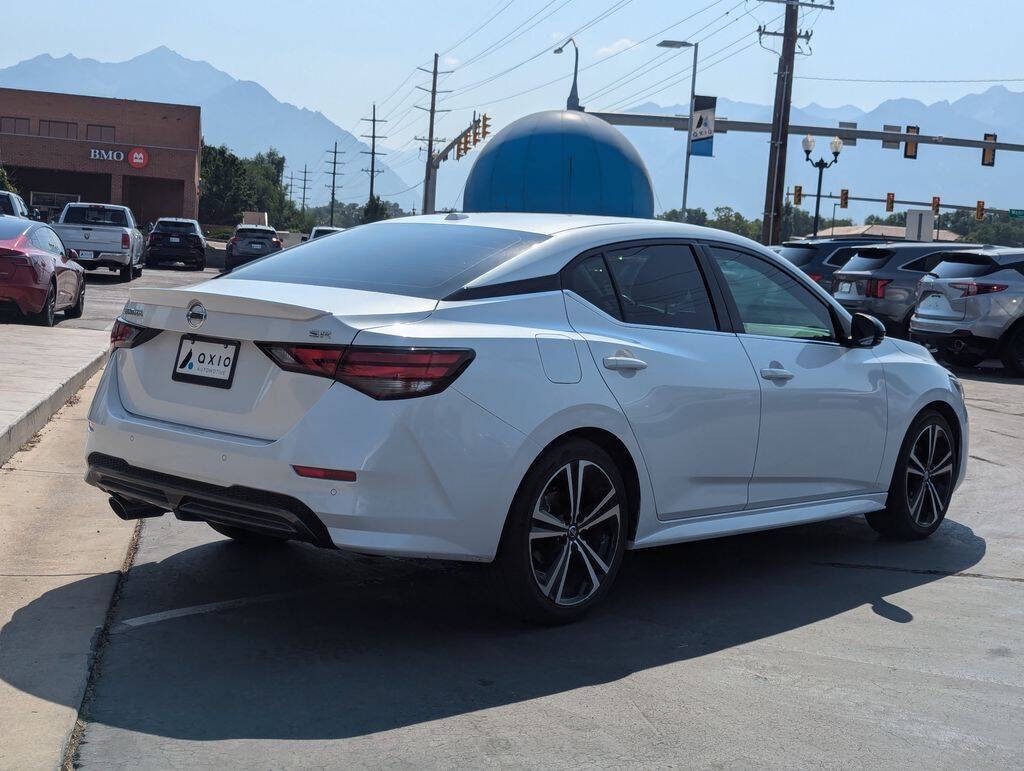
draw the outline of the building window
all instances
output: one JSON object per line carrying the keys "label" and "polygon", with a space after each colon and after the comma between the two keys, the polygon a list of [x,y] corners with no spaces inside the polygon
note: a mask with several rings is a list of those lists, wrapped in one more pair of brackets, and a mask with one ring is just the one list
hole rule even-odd
{"label": "building window", "polygon": [[39,136],[56,138],[77,139],[77,124],[69,122],[46,120],[39,120]]}
{"label": "building window", "polygon": [[115,128],[111,126],[89,124],[87,127],[87,139],[92,140],[106,142],[115,142]]}
{"label": "building window", "polygon": [[29,134],[29,118],[11,117],[0,117],[0,133],[9,134]]}

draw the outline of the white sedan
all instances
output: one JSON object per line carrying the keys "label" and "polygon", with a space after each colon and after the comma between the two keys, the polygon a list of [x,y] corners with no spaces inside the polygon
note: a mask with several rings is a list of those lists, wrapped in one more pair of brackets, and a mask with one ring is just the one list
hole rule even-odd
{"label": "white sedan", "polygon": [[887,338],[876,319],[848,313],[811,280],[765,247],[725,232],[661,221],[565,215],[452,214],[405,218],[362,226],[296,247],[193,287],[135,289],[112,333],[113,352],[89,416],[88,481],[110,494],[113,510],[126,519],[173,513],[256,545],[292,540],[369,553],[490,562],[510,602],[525,615],[550,622],[574,619],[600,601],[613,585],[623,551],[862,514],[873,528],[893,538],[925,538],[939,526],[966,466],[968,427],[960,383],[919,345]]}

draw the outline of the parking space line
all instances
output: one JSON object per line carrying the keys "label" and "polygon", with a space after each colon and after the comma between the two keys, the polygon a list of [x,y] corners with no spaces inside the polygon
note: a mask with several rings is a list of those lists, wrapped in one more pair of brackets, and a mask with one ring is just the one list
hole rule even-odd
{"label": "parking space line", "polygon": [[274,593],[252,597],[245,597],[203,604],[143,615],[122,621],[112,630],[110,634],[119,634],[143,626],[168,620],[197,615],[201,615],[249,605],[268,603],[310,593],[312,589],[304,589],[295,591]]}

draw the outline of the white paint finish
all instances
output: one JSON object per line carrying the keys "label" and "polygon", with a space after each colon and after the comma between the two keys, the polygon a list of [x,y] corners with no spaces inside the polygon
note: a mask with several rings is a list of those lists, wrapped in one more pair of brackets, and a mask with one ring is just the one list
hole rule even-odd
{"label": "white paint finish", "polygon": [[570,337],[564,335],[538,334],[536,338],[538,350],[544,371],[549,380],[554,383],[570,384],[579,382],[582,375],[578,356],[576,352],[575,343]]}
{"label": "white paint finish", "polygon": [[834,344],[742,334],[738,337],[757,371],[777,369],[793,375],[786,380],[759,378],[762,404],[757,460],[749,492],[749,506],[758,507],[802,500],[877,491],[877,479],[886,437],[887,411],[884,374],[875,349],[856,349]]}

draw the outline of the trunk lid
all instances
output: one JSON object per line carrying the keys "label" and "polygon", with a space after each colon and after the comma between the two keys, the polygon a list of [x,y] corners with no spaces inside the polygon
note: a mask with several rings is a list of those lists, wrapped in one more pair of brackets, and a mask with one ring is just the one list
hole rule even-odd
{"label": "trunk lid", "polygon": [[123,227],[79,225],[67,225],[57,224],[52,226],[67,247],[78,251],[109,252],[113,251],[122,252],[122,235],[128,231]]}
{"label": "trunk lid", "polygon": [[[436,306],[436,300],[348,289],[222,278],[191,287],[166,289],[150,288],[132,290],[126,320],[165,331],[137,348],[119,350],[116,360],[122,403],[133,414],[198,428],[272,441],[284,435],[333,385],[330,379],[280,369],[255,342],[300,342],[343,346],[351,343],[360,330],[391,323],[417,321],[429,316]],[[175,375],[197,372],[180,368],[198,340],[233,358],[228,381],[202,381],[175,379]],[[206,315],[195,328],[185,316],[198,303]],[[202,314],[193,313],[193,325]],[[192,363],[199,363],[197,352]]]}

